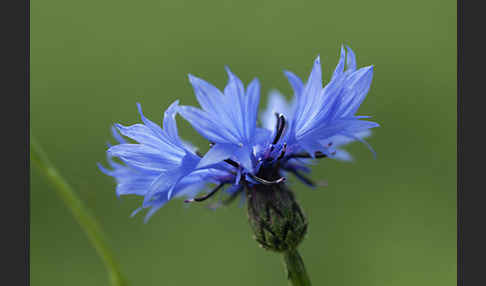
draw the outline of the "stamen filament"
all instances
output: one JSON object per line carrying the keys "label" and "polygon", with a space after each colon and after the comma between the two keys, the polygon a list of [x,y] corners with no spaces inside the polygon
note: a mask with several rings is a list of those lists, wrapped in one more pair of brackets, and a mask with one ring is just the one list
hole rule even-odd
{"label": "stamen filament", "polygon": [[206,195],[205,195],[201,197],[191,199],[187,199],[183,202],[187,203],[196,202],[201,202],[206,200],[210,198],[211,197],[222,188],[225,184],[226,183],[221,183]]}
{"label": "stamen filament", "polygon": [[266,185],[272,185],[281,183],[285,181],[287,179],[284,177],[282,177],[274,181],[268,181],[252,174],[248,174],[251,178],[260,183]]}
{"label": "stamen filament", "polygon": [[274,145],[276,144],[282,135],[285,128],[286,124],[285,116],[283,114],[275,113],[275,114],[277,117],[276,134],[274,139],[272,143]]}
{"label": "stamen filament", "polygon": [[236,162],[231,159],[228,159],[224,160],[225,162],[237,168],[239,168],[240,165]]}
{"label": "stamen filament", "polygon": [[282,150],[278,158],[276,159],[278,160],[282,159],[285,155],[287,147],[287,145],[288,144],[284,143],[282,149]]}
{"label": "stamen filament", "polygon": [[[290,156],[289,159],[292,158],[312,158],[312,156],[308,153],[297,153]],[[327,157],[327,155],[319,151],[317,151],[314,157],[317,158],[323,158]]]}
{"label": "stamen filament", "polygon": [[282,168],[285,170],[290,172],[295,175],[295,176],[306,184],[312,187],[315,187],[316,185],[312,180],[303,174],[298,171],[294,169]]}

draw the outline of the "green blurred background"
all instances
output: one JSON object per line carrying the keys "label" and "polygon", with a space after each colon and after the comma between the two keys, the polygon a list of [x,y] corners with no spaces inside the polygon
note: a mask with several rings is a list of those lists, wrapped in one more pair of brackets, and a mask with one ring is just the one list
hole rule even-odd
{"label": "green blurred background", "polygon": [[[214,211],[201,204],[188,206],[176,199],[163,208],[145,225],[142,214],[130,219],[130,212],[140,205],[141,197],[115,198],[115,182],[97,169],[96,162],[105,162],[105,143],[110,140],[109,126],[115,122],[129,125],[139,121],[135,103],[140,101],[148,118],[160,123],[165,109],[176,98],[185,104],[197,104],[187,77],[188,72],[197,75],[223,88],[227,80],[223,65],[228,65],[246,84],[255,76],[262,81],[263,107],[269,90],[275,87],[289,95],[291,90],[282,72],[286,68],[307,79],[314,58],[320,53],[326,83],[337,62],[341,43],[350,45],[356,53],[359,66],[375,64],[375,75],[371,90],[359,113],[369,115],[382,125],[369,140],[379,156],[375,160],[363,144],[352,144],[348,149],[356,158],[355,164],[323,160],[314,169],[312,178],[328,180],[329,187],[311,190],[297,183],[293,187],[310,220],[309,234],[300,248],[314,285],[456,285],[456,1],[377,1],[209,1],[183,0],[101,1],[45,0],[31,2],[31,127],[53,162],[99,219],[105,230],[127,277],[133,285],[286,285],[281,258],[258,247],[251,235],[244,209],[235,205]],[[108,285],[104,266],[78,225],[43,177],[32,166],[31,183],[31,285]],[[207,143],[179,119],[182,136],[203,147]]]}

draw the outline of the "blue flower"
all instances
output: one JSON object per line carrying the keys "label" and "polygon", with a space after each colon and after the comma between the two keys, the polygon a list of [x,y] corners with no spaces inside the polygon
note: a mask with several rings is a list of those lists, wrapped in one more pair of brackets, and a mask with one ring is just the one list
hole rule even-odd
{"label": "blue flower", "polygon": [[[112,169],[107,169],[98,163],[100,169],[106,174],[115,178],[117,182],[116,192],[118,196],[132,194],[144,196],[144,200],[141,208],[137,209],[135,213],[144,208],[150,208],[147,218],[173,197],[194,197],[205,184],[201,182],[223,181],[226,173],[216,169],[212,170],[207,169],[195,170],[196,165],[200,162],[200,157],[195,153],[194,149],[179,138],[175,118],[178,103],[176,100],[167,110],[164,115],[164,130],[143,115],[140,104],[137,104],[143,124],[136,124],[129,126],[124,126],[120,124],[116,124],[112,131],[114,138],[118,141],[119,145],[109,146],[107,153],[108,161]],[[138,142],[137,144],[131,143],[124,139],[120,134]],[[115,162],[113,158],[118,158],[122,163]]]}
{"label": "blue flower", "polygon": [[[261,127],[257,119],[260,95],[260,83],[256,78],[245,87],[241,80],[227,68],[228,82],[223,91],[200,78],[188,75],[201,108],[172,103],[164,114],[163,128],[144,117],[139,103],[138,108],[143,123],[126,126],[117,123],[113,129],[113,135],[119,144],[109,147],[107,155],[111,170],[99,165],[104,173],[115,178],[117,184],[116,195],[134,194],[144,197],[143,204],[135,213],[144,208],[150,208],[147,218],[174,197],[187,197],[186,202],[202,201],[212,196],[226,185],[231,186],[225,190],[230,200],[258,186],[267,186],[285,184],[286,175],[291,173],[308,185],[315,184],[303,174],[310,172],[309,166],[315,159],[324,157],[348,161],[352,159],[351,155],[340,147],[354,141],[363,142],[371,149],[364,139],[371,134],[370,129],[379,126],[376,122],[364,120],[370,117],[356,115],[357,110],[369,91],[373,75],[373,65],[357,69],[355,54],[348,46],[346,51],[342,46],[339,62],[329,82],[323,87],[320,60],[317,56],[309,77],[305,83],[292,72],[284,72],[295,93],[290,103],[276,90],[270,93],[267,107],[261,115]],[[196,131],[210,142],[211,149],[203,155],[179,137],[175,120],[177,114],[189,122]],[[217,185],[203,197],[196,197],[209,184]],[[130,144],[125,137],[137,142]]]}

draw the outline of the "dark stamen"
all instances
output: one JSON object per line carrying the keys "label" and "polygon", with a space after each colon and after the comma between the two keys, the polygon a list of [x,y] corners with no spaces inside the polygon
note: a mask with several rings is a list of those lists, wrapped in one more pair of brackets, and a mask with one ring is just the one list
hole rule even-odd
{"label": "dark stamen", "polygon": [[275,113],[275,114],[277,117],[276,134],[272,144],[276,144],[282,135],[285,128],[286,124],[285,116],[283,114]]}
{"label": "dark stamen", "polygon": [[190,203],[196,201],[196,202],[200,202],[204,201],[208,199],[212,196],[218,191],[225,185],[225,183],[221,183],[206,195],[201,197],[190,199],[185,200],[184,202],[186,203]]}
{"label": "dark stamen", "polygon": [[[298,153],[291,155],[290,158],[312,158],[312,156],[308,153]],[[324,158],[328,156],[319,151],[315,153],[315,158]]]}
{"label": "dark stamen", "polygon": [[272,144],[270,147],[270,152],[272,152],[274,150],[275,146],[275,145]]}
{"label": "dark stamen", "polygon": [[282,177],[274,181],[268,181],[252,174],[251,173],[247,174],[253,179],[258,182],[264,185],[272,185],[281,183],[285,181],[287,179],[284,177]]}
{"label": "dark stamen", "polygon": [[306,176],[301,173],[298,171],[294,169],[289,169],[285,168],[284,170],[286,170],[290,172],[295,175],[295,176],[306,184],[312,187],[315,187],[316,185],[313,181]]}
{"label": "dark stamen", "polygon": [[286,151],[287,145],[288,144],[284,143],[282,149],[282,150],[278,158],[276,159],[278,160],[282,159],[285,155]]}
{"label": "dark stamen", "polygon": [[315,157],[318,158],[323,158],[327,157],[327,155],[319,151],[315,153]]}
{"label": "dark stamen", "polygon": [[275,147],[275,145],[271,144],[269,150],[267,150],[267,151],[264,158],[265,158],[266,161],[271,161],[273,158],[270,156],[273,151],[274,151]]}
{"label": "dark stamen", "polygon": [[231,159],[227,159],[223,161],[225,161],[225,162],[237,168],[239,168],[239,164]]}

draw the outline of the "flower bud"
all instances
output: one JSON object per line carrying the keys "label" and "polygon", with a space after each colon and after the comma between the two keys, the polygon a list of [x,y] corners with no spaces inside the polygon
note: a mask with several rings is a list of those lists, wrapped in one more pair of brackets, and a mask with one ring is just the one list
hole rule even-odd
{"label": "flower bud", "polygon": [[300,207],[296,201],[293,192],[282,183],[271,185],[255,185],[247,189],[247,200],[249,223],[254,233],[254,237],[261,246],[266,249],[278,252],[282,252],[297,248],[297,247],[303,239],[307,231],[308,222]]}

